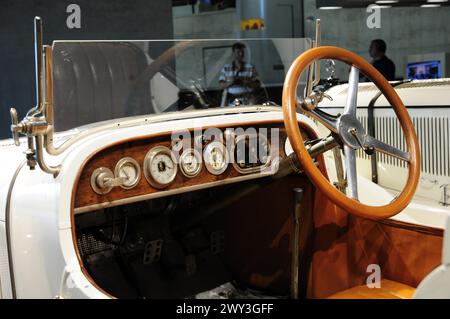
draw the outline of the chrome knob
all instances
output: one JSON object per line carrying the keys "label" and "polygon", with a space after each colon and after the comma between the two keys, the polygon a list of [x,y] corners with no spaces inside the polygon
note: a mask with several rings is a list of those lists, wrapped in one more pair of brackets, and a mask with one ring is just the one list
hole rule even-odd
{"label": "chrome knob", "polygon": [[106,194],[111,191],[113,187],[122,186],[126,179],[125,177],[115,177],[113,173],[110,169],[103,167],[95,169],[91,176],[91,186],[94,191],[98,194]]}
{"label": "chrome knob", "polygon": [[109,169],[104,167],[100,167],[100,168],[95,169],[91,176],[91,186],[94,191],[98,194],[106,194],[110,192],[112,190],[113,186],[106,182],[110,180],[110,179],[114,179],[114,175],[112,171]]}

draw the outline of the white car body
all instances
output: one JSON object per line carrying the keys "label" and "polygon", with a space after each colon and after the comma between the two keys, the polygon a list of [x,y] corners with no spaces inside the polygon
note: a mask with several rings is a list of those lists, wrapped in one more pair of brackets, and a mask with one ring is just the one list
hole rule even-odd
{"label": "white car body", "polygon": [[[90,283],[83,274],[75,252],[71,227],[71,205],[72,193],[77,173],[87,158],[104,146],[132,137],[144,136],[168,131],[168,125],[171,130],[233,124],[247,122],[263,122],[269,120],[282,120],[282,113],[272,106],[267,112],[259,111],[247,113],[199,117],[145,124],[144,118],[127,119],[112,121],[99,131],[97,125],[92,125],[90,129],[96,131],[81,138],[60,156],[46,158],[51,165],[62,164],[62,170],[56,178],[49,174],[43,172],[38,168],[31,170],[25,164],[22,152],[25,148],[23,142],[19,150],[10,139],[2,141],[0,147],[5,162],[0,179],[1,226],[0,231],[1,252],[0,256],[2,292],[3,298],[105,298],[109,297]],[[65,140],[75,133],[66,132],[56,136],[56,143],[58,143],[58,137]],[[316,125],[309,119],[299,114],[299,119],[312,127]],[[10,238],[7,238],[5,222],[8,222]],[[127,121],[141,123],[130,126],[126,125]],[[11,255],[8,255],[7,239],[10,243]],[[7,221],[6,214],[11,217]],[[121,126],[116,125],[120,122]]]}

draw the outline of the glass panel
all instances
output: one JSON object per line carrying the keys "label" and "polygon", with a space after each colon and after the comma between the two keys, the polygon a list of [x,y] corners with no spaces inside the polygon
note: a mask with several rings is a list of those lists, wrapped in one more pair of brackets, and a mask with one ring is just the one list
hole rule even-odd
{"label": "glass panel", "polygon": [[54,103],[55,127],[58,132],[101,121],[125,117],[198,108],[226,107],[234,105],[236,99],[242,104],[259,104],[270,102],[280,105],[282,86],[286,72],[295,58],[310,47],[310,39],[276,39],[152,41],[55,41],[53,45]]}

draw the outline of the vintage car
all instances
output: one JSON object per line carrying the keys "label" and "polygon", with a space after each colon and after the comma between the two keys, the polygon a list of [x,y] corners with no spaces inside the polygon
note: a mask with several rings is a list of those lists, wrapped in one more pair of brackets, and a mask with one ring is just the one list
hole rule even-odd
{"label": "vintage car", "polygon": [[[195,73],[208,63],[222,62],[220,49],[230,47],[222,41],[212,41],[205,50],[205,41],[56,41],[50,46],[42,46],[42,20],[35,18],[37,103],[20,122],[16,110],[11,109],[13,139],[0,141],[2,164],[0,179],[0,290],[2,298],[375,298],[450,298],[450,225],[447,220],[448,210],[411,204],[421,177],[421,152],[414,125],[401,97],[389,82],[364,59],[342,48],[316,45],[308,49],[312,41],[305,39],[276,39],[251,42],[255,52],[278,52],[277,61],[288,69],[277,68],[283,77],[282,107],[268,101],[258,105],[238,105],[218,108],[208,102]],[[403,143],[390,145],[365,129],[357,109],[360,92],[368,84],[358,84],[359,72],[371,79],[373,91],[379,89],[398,124],[395,134],[402,132]],[[357,170],[362,153],[390,157],[405,170],[403,184],[399,179],[395,195]],[[351,68],[348,85],[318,91],[319,60],[340,60]],[[318,107],[331,96],[343,110],[340,115]],[[448,163],[448,139],[441,137],[441,151]],[[192,102],[181,101],[188,95]],[[382,127],[389,134],[390,125]],[[269,67],[267,74],[277,73]]]}

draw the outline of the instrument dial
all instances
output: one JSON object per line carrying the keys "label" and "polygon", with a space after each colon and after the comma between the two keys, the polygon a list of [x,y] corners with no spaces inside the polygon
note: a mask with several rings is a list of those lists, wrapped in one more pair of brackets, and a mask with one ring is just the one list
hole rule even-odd
{"label": "instrument dial", "polygon": [[149,151],[146,156],[144,160],[144,173],[147,180],[153,187],[158,188],[162,188],[166,187],[173,182],[176,176],[177,172],[177,166],[173,157],[172,153],[170,149],[164,146],[157,146]]}
{"label": "instrument dial", "polygon": [[218,175],[222,174],[227,168],[229,163],[229,159],[227,150],[224,144],[219,142],[215,141],[210,143],[205,147],[203,156],[205,161],[205,165],[207,169],[211,174]]}
{"label": "instrument dial", "polygon": [[190,178],[194,177],[198,175],[201,169],[201,155],[195,150],[191,148],[184,150],[180,157],[180,168],[182,172],[186,177]]}
{"label": "instrument dial", "polygon": [[115,178],[121,178],[122,182],[120,186],[125,189],[130,189],[134,187],[139,183],[141,176],[141,171],[140,166],[136,160],[130,157],[125,157],[118,161],[115,168]]}
{"label": "instrument dial", "polygon": [[235,169],[241,173],[249,173],[261,170],[269,165],[271,160],[271,151],[269,143],[266,137],[262,134],[259,135],[255,134],[244,134],[236,136],[233,151],[234,158],[233,165]]}

